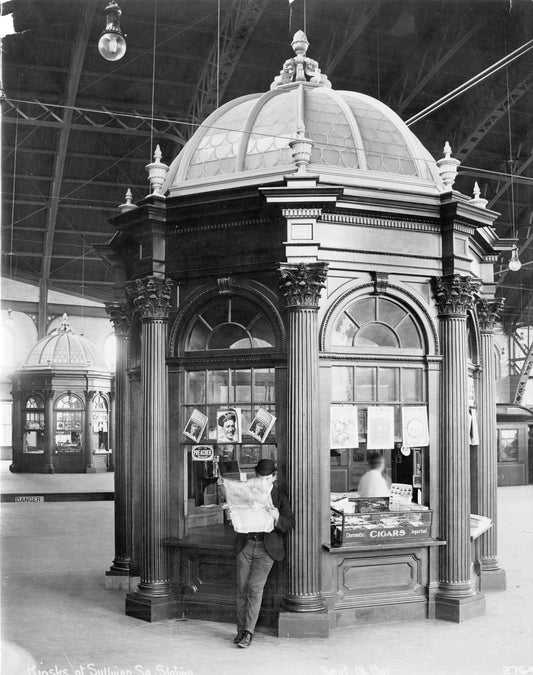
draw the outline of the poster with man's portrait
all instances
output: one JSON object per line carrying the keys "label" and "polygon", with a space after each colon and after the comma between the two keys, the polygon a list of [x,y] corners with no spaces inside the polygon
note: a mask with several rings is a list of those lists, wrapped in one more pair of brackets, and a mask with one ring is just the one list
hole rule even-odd
{"label": "poster with man's portrait", "polygon": [[206,415],[197,409],[194,409],[189,418],[183,431],[184,435],[196,443],[199,443],[207,424],[208,419]]}
{"label": "poster with man's portrait", "polygon": [[257,440],[261,443],[264,443],[274,424],[276,417],[264,408],[260,408],[254,417],[247,431],[247,433]]}
{"label": "poster with man's portrait", "polygon": [[228,408],[230,409],[218,410],[217,413],[217,443],[240,443],[242,438],[242,432],[241,423],[242,411],[238,408]]}

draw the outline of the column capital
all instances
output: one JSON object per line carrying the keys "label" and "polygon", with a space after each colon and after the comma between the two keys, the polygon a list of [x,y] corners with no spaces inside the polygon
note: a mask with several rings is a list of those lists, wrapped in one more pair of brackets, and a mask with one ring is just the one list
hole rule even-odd
{"label": "column capital", "polygon": [[50,400],[54,398],[55,394],[55,390],[52,390],[48,389],[46,390],[41,390],[41,392],[40,392],[43,396],[45,400]]}
{"label": "column capital", "polygon": [[476,303],[478,320],[481,331],[485,333],[492,333],[494,328],[495,321],[497,320],[504,306],[504,299],[492,299],[478,298]]}
{"label": "column capital", "polygon": [[472,277],[453,274],[448,276],[434,278],[434,294],[438,309],[439,315],[461,316],[465,317],[468,310],[473,308],[474,304],[479,292],[480,282]]}
{"label": "column capital", "polygon": [[117,337],[127,338],[130,334],[132,319],[130,307],[125,303],[116,303],[105,303],[105,309],[110,318],[110,320],[113,324]]}
{"label": "column capital", "polygon": [[320,295],[322,288],[324,288],[327,274],[328,264],[324,262],[319,262],[305,263],[301,262],[299,263],[281,263],[279,269],[281,277],[280,285],[280,289],[286,300],[287,307],[300,307],[317,308],[319,303]]}
{"label": "column capital", "polygon": [[156,319],[164,320],[168,318],[170,307],[170,297],[173,284],[170,279],[162,279],[155,277],[147,277],[143,279],[136,279],[126,284],[126,291],[132,297],[135,310],[139,312],[140,317],[145,320]]}
{"label": "column capital", "polygon": [[95,390],[87,390],[83,392],[85,397],[86,402],[91,402],[96,394],[97,394],[97,391]]}

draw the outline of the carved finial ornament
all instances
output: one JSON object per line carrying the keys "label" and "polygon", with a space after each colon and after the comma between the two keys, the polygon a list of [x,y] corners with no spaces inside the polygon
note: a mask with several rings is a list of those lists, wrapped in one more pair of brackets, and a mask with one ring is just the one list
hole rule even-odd
{"label": "carved finial ornament", "polygon": [[504,299],[502,298],[488,300],[490,299],[480,298],[477,301],[477,315],[480,328],[482,332],[492,332],[496,321],[500,315],[504,305]]}
{"label": "carved finial ornament", "polygon": [[444,153],[444,157],[436,162],[440,176],[445,186],[445,188],[451,190],[456,178],[458,166],[460,165],[460,160],[451,157],[452,151],[448,141],[446,141],[443,151]]}
{"label": "carved finial ornament", "polygon": [[317,308],[319,303],[320,295],[321,291],[325,286],[328,264],[321,262],[315,263],[299,263],[295,264],[283,263],[280,266],[280,272],[281,278],[280,285],[280,289],[286,300],[288,307],[296,306]]}
{"label": "carved finial ornament", "polygon": [[439,315],[449,315],[466,316],[467,311],[472,308],[479,293],[480,282],[468,276],[454,275],[434,279],[434,292],[435,298],[438,308]]}
{"label": "carved finial ornament", "polygon": [[123,303],[105,303],[106,312],[109,315],[114,327],[115,332],[117,336],[126,338],[129,337],[131,326],[131,313],[127,304]]}
{"label": "carved finial ornament", "polygon": [[133,197],[132,192],[129,187],[126,192],[125,196],[126,202],[118,206],[118,209],[121,213],[124,212],[136,209],[137,206],[131,202]]}
{"label": "carved finial ornament", "polygon": [[148,177],[152,190],[152,194],[162,195],[162,188],[166,174],[170,168],[165,163],[161,162],[162,154],[159,144],[157,145],[154,154],[154,161],[145,167],[148,173]]}
{"label": "carved finial ornament", "polygon": [[137,279],[126,284],[126,291],[132,298],[135,311],[139,312],[141,319],[167,319],[169,314],[170,306],[170,298],[172,290],[172,281],[169,279],[161,279],[151,277],[143,279]]}
{"label": "carved finial ornament", "polygon": [[310,82],[314,84],[331,88],[331,84],[326,75],[322,74],[318,65],[318,62],[306,56],[309,43],[304,32],[300,30],[295,34],[291,45],[295,53],[295,57],[288,59],[284,64],[279,76],[275,77],[271,85],[270,89],[274,89],[289,83],[298,82]]}
{"label": "carved finial ornament", "polygon": [[470,199],[469,202],[472,205],[477,206],[480,208],[486,208],[488,201],[480,196],[481,192],[477,181],[474,183],[473,194],[473,198]]}

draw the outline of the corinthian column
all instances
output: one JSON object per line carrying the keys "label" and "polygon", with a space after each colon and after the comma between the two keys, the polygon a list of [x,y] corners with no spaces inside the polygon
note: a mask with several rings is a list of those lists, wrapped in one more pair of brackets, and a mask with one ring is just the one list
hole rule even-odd
{"label": "corinthian column", "polygon": [[128,305],[124,303],[106,303],[106,310],[113,324],[116,338],[114,429],[114,440],[112,448],[114,467],[114,489],[115,493],[114,504],[115,556],[109,571],[106,572],[106,588],[129,588],[130,567],[132,556],[132,491],[130,450],[128,442],[128,382],[127,378],[128,356],[128,344],[131,328],[131,317]]}
{"label": "corinthian column", "polygon": [[[281,290],[286,300],[288,316],[287,439],[287,482],[290,501],[295,514],[296,524],[288,539],[288,566],[289,570],[288,589],[281,608],[287,611],[279,616],[279,634],[288,636],[321,635],[328,633],[326,608],[322,592],[321,575],[320,500],[318,397],[318,340],[317,317],[320,293],[325,284],[327,263],[285,264],[280,265]],[[289,613],[300,613],[295,616]]]}
{"label": "corinthian column", "polygon": [[497,447],[494,348],[494,324],[502,308],[503,301],[495,300],[479,299],[477,303],[477,312],[480,334],[481,375],[479,393],[479,445],[477,461],[477,505],[477,513],[491,519],[494,525],[477,540],[477,561],[481,590],[504,590],[506,586],[505,572],[500,566],[497,556]]}
{"label": "corinthian column", "polygon": [[170,304],[172,281],[149,277],[142,280],[138,279],[126,285],[126,289],[133,300],[134,307],[141,320],[141,388],[142,392],[141,441],[141,510],[142,518],[140,564],[141,580],[135,593],[128,594],[126,600],[126,614],[149,621],[171,618],[176,615],[177,605],[171,590],[166,552],[162,542],[168,534],[168,424],[167,405],[168,393],[166,367],[166,326]]}
{"label": "corinthian column", "polygon": [[440,536],[448,542],[441,548],[440,559],[439,589],[435,599],[435,618],[459,622],[485,613],[484,597],[476,592],[472,571],[470,532],[470,449],[468,407],[467,356],[467,340],[466,319],[468,310],[472,308],[478,289],[478,284],[469,277],[453,274],[435,280],[435,296],[439,314],[443,357],[441,384],[440,428],[441,443],[440,456]]}

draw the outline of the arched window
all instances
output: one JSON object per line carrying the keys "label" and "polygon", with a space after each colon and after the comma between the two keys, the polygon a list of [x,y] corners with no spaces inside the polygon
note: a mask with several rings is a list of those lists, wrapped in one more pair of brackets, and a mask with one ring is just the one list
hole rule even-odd
{"label": "arched window", "polygon": [[44,402],[41,396],[37,395],[32,395],[26,401],[24,415],[24,438],[23,451],[30,453],[40,453],[44,452],[45,423]]}
{"label": "arched window", "polygon": [[192,323],[186,343],[186,351],[201,351],[269,348],[275,345],[275,336],[273,328],[263,311],[250,301],[241,297],[230,297],[228,298],[218,298],[207,305],[195,317]]}
{"label": "arched window", "polygon": [[414,349],[421,350],[423,346],[421,335],[416,323],[409,311],[397,303],[387,298],[376,296],[357,300],[346,308],[341,314],[334,325],[331,342],[332,346],[353,347],[406,349]]}
{"label": "arched window", "polygon": [[[253,468],[262,457],[276,459],[276,373],[271,356],[278,343],[277,334],[267,309],[247,297],[233,294],[210,299],[192,316],[184,333],[182,345],[185,392],[180,407],[180,439],[188,465],[188,509],[189,525],[193,526],[198,513],[205,513],[204,505],[218,505],[217,476],[231,474],[238,477],[238,472],[253,473]],[[196,461],[197,445],[211,448],[209,461]],[[213,517],[219,510],[213,508],[210,512]]]}
{"label": "arched window", "polygon": [[97,394],[93,399],[92,408],[92,448],[96,451],[106,451],[108,448],[108,407],[106,399],[101,394]]}
{"label": "arched window", "polygon": [[66,394],[57,399],[55,407],[56,427],[55,440],[56,450],[58,453],[81,452],[82,446],[82,429],[84,410],[82,402],[78,397],[71,394]]}

